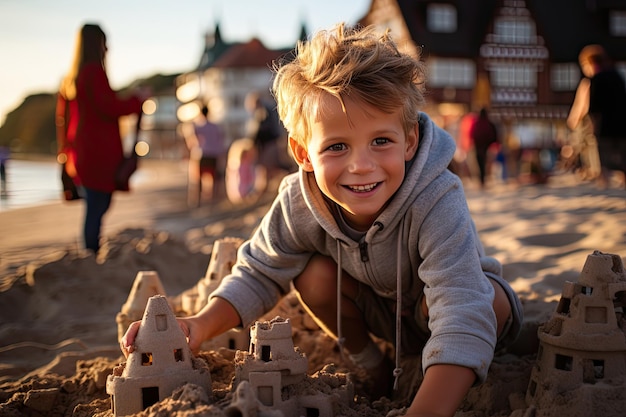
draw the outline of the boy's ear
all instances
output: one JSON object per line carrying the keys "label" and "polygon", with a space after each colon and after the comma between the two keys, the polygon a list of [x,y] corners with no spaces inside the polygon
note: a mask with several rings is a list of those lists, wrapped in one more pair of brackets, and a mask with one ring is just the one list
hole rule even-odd
{"label": "boy's ear", "polygon": [[405,157],[405,161],[411,160],[414,156],[417,150],[419,141],[419,125],[417,122],[412,129],[408,133],[406,139]]}
{"label": "boy's ear", "polygon": [[296,140],[289,136],[289,147],[294,158],[297,164],[305,171],[309,172],[313,172],[313,168],[308,156],[308,152],[306,148]]}

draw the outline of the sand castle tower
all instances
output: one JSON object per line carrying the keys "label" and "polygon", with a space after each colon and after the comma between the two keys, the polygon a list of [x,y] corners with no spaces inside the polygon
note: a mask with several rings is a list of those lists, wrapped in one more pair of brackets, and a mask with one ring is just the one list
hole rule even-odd
{"label": "sand castle tower", "polygon": [[[196,285],[174,298],[173,302],[180,313],[184,315],[191,315],[197,313],[207,304],[209,296],[219,285],[224,277],[230,274],[231,270],[237,259],[237,250],[244,240],[233,237],[228,237],[215,241],[211,257],[205,276],[200,279]],[[234,350],[246,350],[250,342],[248,329],[232,329],[212,339],[204,342],[201,347],[204,350],[214,350],[221,347],[228,348]]]}
{"label": "sand castle tower", "polygon": [[292,330],[289,319],[277,318],[265,322],[257,321],[250,329],[250,348],[248,352],[238,351],[235,358],[235,377],[233,385],[236,389],[234,402],[225,410],[232,415],[241,415],[248,416],[254,402],[259,413],[280,411],[284,416],[307,416],[330,417],[336,415],[337,404],[340,400],[347,405],[353,396],[352,384],[344,379],[342,384],[336,384],[339,388],[334,395],[325,394],[305,383],[308,361],[303,353],[293,345]]}
{"label": "sand castle tower", "polygon": [[207,393],[211,394],[211,381],[209,368],[203,360],[194,358],[183,333],[164,295],[152,296],[148,301],[135,342],[135,351],[129,355],[125,364],[115,368],[113,374],[107,377],[106,392],[111,395],[112,411],[115,417],[137,413],[169,396],[177,388],[187,383],[192,383],[203,387]]}
{"label": "sand castle tower", "polygon": [[[594,251],[587,259],[577,283],[566,282],[557,309],[548,322],[540,327],[538,331],[540,346],[526,395],[526,403],[539,409],[553,407],[561,401],[568,403],[563,415],[567,415],[566,409],[571,409],[572,402],[579,403],[576,407],[586,415],[594,415],[600,404],[593,404],[599,390],[614,390],[616,399],[624,397],[623,385],[610,382],[626,378],[626,320],[624,314],[626,303],[626,273],[620,256]],[[567,396],[574,390],[577,394]],[[620,404],[625,404],[622,398]]]}
{"label": "sand castle tower", "polygon": [[149,298],[156,295],[165,295],[165,291],[157,271],[139,271],[136,276],[132,287],[126,302],[122,306],[120,311],[115,318],[118,325],[118,340],[119,342],[131,323],[140,319],[144,312]]}
{"label": "sand castle tower", "polygon": [[198,295],[194,311],[196,312],[203,308],[208,303],[208,297],[219,285],[224,277],[230,274],[231,270],[237,259],[237,251],[243,240],[232,237],[219,239],[215,242],[208,267],[204,278],[199,281],[197,285]]}
{"label": "sand castle tower", "polygon": [[237,259],[237,250],[244,240],[232,237],[228,237],[215,241],[205,276],[201,278],[195,286],[185,291],[181,294],[176,299],[180,311],[188,315],[194,314],[202,309],[208,303],[208,297],[219,285],[224,277],[229,274]]}

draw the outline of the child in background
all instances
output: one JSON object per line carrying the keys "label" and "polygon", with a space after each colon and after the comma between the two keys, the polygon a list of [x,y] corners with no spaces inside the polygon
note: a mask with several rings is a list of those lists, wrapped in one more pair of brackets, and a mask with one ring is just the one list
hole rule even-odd
{"label": "child in background", "polygon": [[[294,287],[303,305],[324,331],[336,339],[352,361],[367,370],[382,394],[389,396],[392,383],[402,373],[400,358],[406,354],[422,354],[423,380],[405,415],[410,416],[452,416],[471,387],[485,380],[496,346],[505,346],[517,337],[523,315],[519,300],[502,276],[500,262],[486,256],[468,209],[460,179],[447,169],[455,150],[454,140],[419,110],[423,104],[423,63],[399,51],[387,32],[379,35],[374,28],[355,29],[340,24],[335,29],[318,33],[310,41],[299,44],[294,59],[278,66],[273,88],[282,122],[288,131],[290,151],[300,170],[284,179],[274,203],[251,238],[241,246],[235,267],[210,297],[207,306],[194,316],[178,319],[192,350],[198,351],[201,343],[237,326],[248,326],[275,306]],[[131,324],[120,344],[125,355],[132,351],[139,322]],[[387,358],[374,341],[372,335],[396,344],[393,358]]]}

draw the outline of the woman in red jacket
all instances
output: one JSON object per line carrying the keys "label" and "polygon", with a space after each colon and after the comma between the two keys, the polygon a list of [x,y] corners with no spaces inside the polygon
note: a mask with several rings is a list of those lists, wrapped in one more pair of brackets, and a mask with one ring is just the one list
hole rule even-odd
{"label": "woman in red jacket", "polygon": [[[115,173],[123,158],[123,151],[119,127],[120,116],[141,112],[142,98],[135,96],[123,99],[110,88],[105,68],[106,36],[100,27],[94,24],[85,24],[78,34],[73,64],[61,84],[57,104],[57,126],[75,126],[73,141],[69,137],[64,140],[66,145],[73,145],[76,156],[76,170],[82,184],[86,201],[86,210],[83,230],[85,247],[95,253],[99,250],[102,219],[110,206],[115,186]],[[63,120],[66,105],[69,110],[69,120]],[[60,143],[60,148],[66,147]]]}

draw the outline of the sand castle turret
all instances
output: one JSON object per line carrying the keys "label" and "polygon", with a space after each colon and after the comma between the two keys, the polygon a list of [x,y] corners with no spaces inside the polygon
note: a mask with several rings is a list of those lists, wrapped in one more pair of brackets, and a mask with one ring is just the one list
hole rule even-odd
{"label": "sand castle turret", "polygon": [[203,308],[208,303],[208,297],[219,285],[224,277],[229,274],[237,259],[237,250],[244,241],[238,238],[231,237],[222,239],[215,242],[210,261],[204,278],[199,281],[197,286],[198,292],[198,296],[195,307],[195,313]]}
{"label": "sand castle turret", "polygon": [[[185,291],[173,299],[177,311],[182,315],[192,315],[199,311],[207,304],[209,296],[220,284],[223,279],[230,274],[231,270],[237,259],[237,251],[244,240],[233,237],[227,237],[215,241],[209,264],[205,276],[201,278],[195,286]],[[214,350],[222,347],[234,350],[246,350],[249,344],[249,334],[248,329],[240,329],[234,328],[210,340],[203,342],[201,349],[206,350]]]}
{"label": "sand castle turret", "polygon": [[120,311],[115,318],[118,325],[118,340],[120,340],[131,323],[140,319],[143,315],[149,298],[156,295],[166,295],[161,281],[159,275],[156,271],[139,271],[136,276],[132,287],[126,302],[122,306]]}
{"label": "sand castle turret", "polygon": [[126,363],[114,369],[113,374],[107,377],[106,392],[111,395],[113,415],[118,416],[134,414],[171,395],[175,389],[187,383],[192,383],[203,387],[210,396],[211,390],[210,370],[203,360],[194,358],[175,316],[164,296],[157,295],[149,298],[135,342],[135,349],[128,357]]}
{"label": "sand castle turret", "polygon": [[[566,415],[573,402],[577,402],[577,408],[585,415],[594,415],[600,405],[593,402],[599,396],[592,394],[600,390],[614,390],[616,399],[623,398],[623,385],[614,381],[626,378],[626,320],[624,314],[626,303],[626,273],[620,256],[596,251],[588,257],[577,282],[566,282],[557,308],[550,320],[538,329],[540,346],[526,395],[526,402],[538,409],[547,408],[554,410],[555,404],[566,402],[562,415]],[[578,394],[566,396],[574,391]]]}
{"label": "sand castle turret", "polygon": [[[308,363],[305,355],[293,345],[292,330],[289,319],[277,317],[268,322],[257,321],[250,329],[250,351],[238,351],[235,360],[235,377],[233,385],[236,389],[234,400],[226,410],[228,415],[252,416],[256,405],[259,415],[272,412],[282,414],[266,414],[268,415],[332,417],[338,413],[339,403],[349,406],[354,394],[352,384],[347,378],[321,371],[317,378],[308,379],[306,375]],[[314,387],[313,379],[322,384],[332,380],[334,388],[332,394],[326,394]],[[326,390],[332,390],[327,384]]]}

